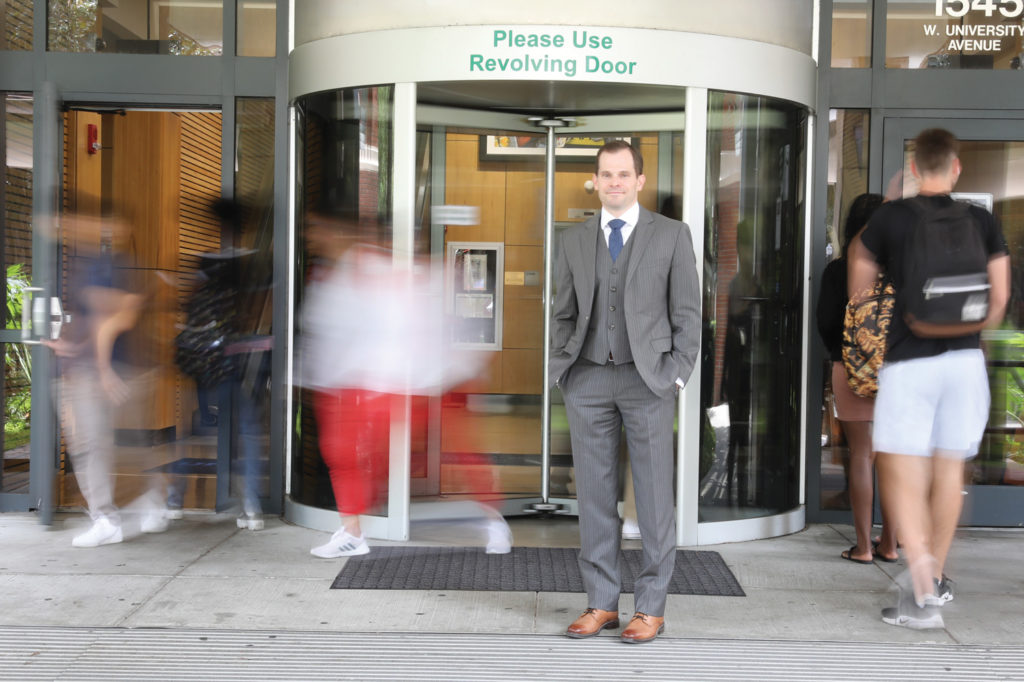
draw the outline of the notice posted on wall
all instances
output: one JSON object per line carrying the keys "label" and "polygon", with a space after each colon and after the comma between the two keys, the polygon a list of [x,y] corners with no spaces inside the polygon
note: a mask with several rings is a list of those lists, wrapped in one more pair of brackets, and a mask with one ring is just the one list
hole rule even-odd
{"label": "notice posted on wall", "polygon": [[501,350],[501,331],[503,272],[503,247],[502,243],[478,242],[449,242],[447,246],[447,309],[451,315],[449,325],[452,342],[458,347],[482,350]]}
{"label": "notice posted on wall", "polygon": [[494,296],[490,294],[456,294],[455,299],[455,314],[457,318],[468,319],[485,318],[489,319],[494,317]]}

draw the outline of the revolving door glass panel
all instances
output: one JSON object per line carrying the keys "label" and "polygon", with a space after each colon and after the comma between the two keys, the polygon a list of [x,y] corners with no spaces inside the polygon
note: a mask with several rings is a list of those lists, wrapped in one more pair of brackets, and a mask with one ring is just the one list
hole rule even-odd
{"label": "revolving door glass panel", "polygon": [[[360,492],[365,495],[364,514],[387,516],[388,503],[389,408],[380,403],[381,409],[362,413],[366,420],[357,417],[355,412],[335,392],[331,374],[352,346],[361,342],[363,320],[331,314],[329,286],[344,257],[352,248],[368,255],[366,263],[390,257],[392,238],[393,104],[394,86],[341,89],[308,95],[296,100],[296,263],[297,355],[295,377],[290,497],[298,503],[325,509],[336,508],[332,479],[323,456],[332,437],[340,444],[357,437],[357,461],[350,462],[352,473],[361,479]],[[336,467],[335,482],[344,484],[345,472]],[[373,312],[372,301],[364,310]]]}
{"label": "revolving door glass panel", "polygon": [[704,422],[701,432],[699,521],[721,521],[770,516],[799,506],[802,307],[803,303],[806,111],[796,105],[758,97],[712,91],[708,104],[706,221],[705,225],[701,404]]}

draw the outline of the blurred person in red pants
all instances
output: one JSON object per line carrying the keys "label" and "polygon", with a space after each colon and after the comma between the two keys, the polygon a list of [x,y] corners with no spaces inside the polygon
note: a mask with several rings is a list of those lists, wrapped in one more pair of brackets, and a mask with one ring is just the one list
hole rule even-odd
{"label": "blurred person in red pants", "polygon": [[[304,387],[314,390],[313,404],[322,455],[329,472],[342,525],[326,543],[310,550],[315,557],[328,558],[365,554],[371,551],[360,528],[359,515],[372,510],[387,489],[391,407],[394,401],[409,396],[435,395],[476,373],[479,354],[456,357],[443,341],[443,312],[439,292],[433,290],[426,265],[397,266],[392,251],[375,244],[366,226],[354,226],[318,214],[308,219],[305,232],[308,249],[323,260],[310,274],[302,315],[302,336],[299,377]],[[413,400],[412,424],[422,420],[425,401]]]}

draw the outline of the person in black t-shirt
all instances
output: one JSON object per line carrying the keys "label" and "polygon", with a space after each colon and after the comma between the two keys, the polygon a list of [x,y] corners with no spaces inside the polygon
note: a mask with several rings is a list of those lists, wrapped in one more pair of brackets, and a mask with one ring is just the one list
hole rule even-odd
{"label": "person in black t-shirt", "polygon": [[[974,206],[970,209],[988,251],[989,307],[987,318],[968,334],[928,339],[915,335],[903,320],[901,296],[905,281],[904,255],[918,217],[905,199],[886,204],[874,214],[852,256],[849,287],[851,296],[871,285],[880,268],[885,268],[896,290],[897,302],[889,332],[885,362],[879,374],[879,386],[874,415],[873,445],[876,450],[882,501],[894,515],[907,559],[913,591],[905,590],[895,608],[884,609],[881,616],[886,623],[917,629],[941,628],[944,624],[938,607],[953,597],[951,585],[942,572],[961,512],[964,460],[976,454],[987,421],[990,397],[985,362],[980,346],[980,328],[996,326],[1002,319],[1009,296],[1009,257],[1002,232],[992,213]],[[920,180],[919,196],[936,208],[953,202],[950,194],[963,168],[958,157],[959,143],[950,132],[940,129],[927,129],[917,136],[911,169]]]}

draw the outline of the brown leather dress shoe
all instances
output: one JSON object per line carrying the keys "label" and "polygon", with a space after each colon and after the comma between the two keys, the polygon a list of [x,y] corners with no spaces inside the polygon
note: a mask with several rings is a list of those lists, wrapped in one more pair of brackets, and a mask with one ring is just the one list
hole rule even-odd
{"label": "brown leather dress shoe", "polygon": [[567,629],[565,635],[571,638],[589,638],[597,635],[605,628],[619,628],[618,612],[591,608],[587,608],[580,617],[575,620]]}
{"label": "brown leather dress shoe", "polygon": [[653,641],[660,634],[664,631],[664,618],[650,616],[640,612],[636,612],[626,629],[622,632],[620,637],[623,642],[630,643],[642,643]]}

